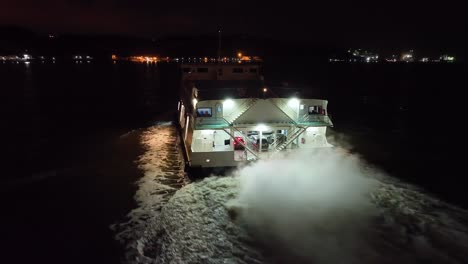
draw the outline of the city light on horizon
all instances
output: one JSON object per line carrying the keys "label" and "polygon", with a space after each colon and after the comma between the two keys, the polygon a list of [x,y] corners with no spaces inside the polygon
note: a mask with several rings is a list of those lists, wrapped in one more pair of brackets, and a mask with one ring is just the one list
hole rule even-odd
{"label": "city light on horizon", "polygon": [[371,52],[366,50],[358,49],[348,49],[345,56],[335,56],[328,59],[329,62],[362,62],[366,63],[377,62],[399,62],[412,63],[417,62],[426,63],[430,62],[434,63],[451,62],[455,62],[455,56],[451,55],[444,54],[439,56],[434,56],[430,57],[425,54],[427,56],[417,56],[413,50],[403,52],[399,55],[394,54],[387,56],[381,56],[375,52]]}

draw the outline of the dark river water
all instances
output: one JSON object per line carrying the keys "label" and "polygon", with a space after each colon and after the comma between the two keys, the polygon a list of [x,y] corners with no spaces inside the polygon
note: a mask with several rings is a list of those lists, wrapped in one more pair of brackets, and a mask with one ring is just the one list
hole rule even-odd
{"label": "dark river water", "polygon": [[[1,104],[3,151],[0,195],[3,212],[0,222],[3,258],[11,259],[10,263],[46,262],[51,263],[118,263],[123,254],[123,249],[115,240],[109,226],[123,218],[134,206],[135,182],[143,175],[134,162],[145,152],[140,143],[142,130],[158,121],[170,120],[177,104],[178,83],[176,65],[116,64],[32,64],[0,64]],[[310,66],[305,62],[297,63],[297,68],[288,66],[289,61],[265,65],[266,81],[286,87],[306,87],[309,94],[329,100],[329,110],[336,126],[332,131],[336,142],[350,145],[350,149],[395,176],[428,189],[437,196],[466,208],[468,201],[460,181],[458,142],[463,134],[456,118],[460,107],[457,98],[464,85],[464,65],[363,65],[329,64]]]}
{"label": "dark river water", "polygon": [[106,133],[119,133],[133,127],[138,127],[151,120],[152,115],[173,107],[177,83],[163,87],[160,78],[160,69],[154,65],[128,64],[103,65],[99,64],[20,64],[0,65],[0,71],[3,89],[2,104],[3,123],[8,129],[3,131],[11,139],[5,142],[9,159],[8,164],[14,168],[15,173],[2,176],[15,178],[19,176],[69,165],[66,161],[73,161],[73,155],[78,155],[80,147]]}
{"label": "dark river water", "polygon": [[0,64],[0,75],[2,91],[1,101],[3,150],[1,181],[2,214],[1,225],[3,251],[7,254],[6,259],[12,259],[12,263],[26,263],[32,261],[46,261],[50,263],[117,263],[122,255],[122,249],[114,240],[109,225],[124,217],[135,204],[133,197],[135,190],[135,183],[141,175],[134,162],[143,152],[138,132],[128,133],[136,129],[149,126],[165,112],[176,108],[178,83],[160,79],[161,67],[143,64],[32,64]]}

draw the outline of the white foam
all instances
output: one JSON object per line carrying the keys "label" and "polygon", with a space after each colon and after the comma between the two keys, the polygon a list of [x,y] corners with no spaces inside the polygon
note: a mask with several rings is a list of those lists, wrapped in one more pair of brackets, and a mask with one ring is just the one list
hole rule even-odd
{"label": "white foam", "polygon": [[138,162],[146,175],[139,181],[139,189],[135,197],[140,206],[129,214],[130,220],[117,228],[121,232],[116,236],[128,245],[126,260],[130,263],[288,263],[301,261],[306,263],[463,263],[468,257],[468,212],[445,203],[426,194],[413,186],[400,182],[370,167],[355,157],[340,151],[331,150],[318,153],[301,153],[275,160],[261,161],[240,169],[231,177],[212,177],[187,185],[172,195],[176,189],[164,183],[166,176],[183,172],[181,166],[175,169],[170,157],[174,157],[176,140],[174,128],[167,125],[159,125],[147,131],[142,138],[148,149]]}
{"label": "white foam", "polygon": [[[183,187],[165,206],[156,227],[157,246],[156,252],[158,263],[238,263],[247,262],[262,263],[411,263],[420,262],[443,263],[463,263],[467,256],[468,231],[463,223],[467,216],[467,212],[437,200],[410,185],[399,182],[369,167],[354,156],[332,150],[328,152],[303,153],[274,160],[257,162],[236,172],[234,177],[211,178]],[[238,215],[235,221],[229,217],[230,211]]]}
{"label": "white foam", "polygon": [[157,250],[157,263],[260,263],[262,259],[261,255],[250,245],[253,241],[244,228],[232,221],[225,206],[227,202],[237,196],[239,182],[237,178],[227,177],[223,178],[211,177],[197,183],[191,183],[176,193],[169,203],[163,208],[160,220],[157,227],[157,239],[160,246]]}
{"label": "white foam", "polygon": [[280,245],[270,245],[276,247],[280,247],[299,257],[314,260],[320,263],[331,263],[350,262],[354,249],[366,243],[361,239],[363,230],[377,213],[375,206],[370,202],[369,195],[378,183],[370,177],[365,177],[358,160],[352,157],[330,149],[326,150],[296,153],[276,160],[261,161],[252,166],[247,167],[237,172],[241,182],[241,191],[236,203],[243,205],[242,215],[252,232],[266,243],[274,241]]}
{"label": "white foam", "polygon": [[183,158],[180,154],[176,130],[169,122],[164,122],[145,130],[141,137],[141,144],[145,147],[146,151],[136,162],[139,168],[143,171],[144,175],[137,183],[138,189],[134,197],[139,207],[129,212],[127,221],[112,226],[116,233],[116,238],[127,247],[126,251],[125,262],[130,263],[152,263],[155,257],[151,250],[156,247],[153,243],[155,235],[154,231],[161,208],[174,193],[178,189],[185,184],[185,180],[183,168]]}

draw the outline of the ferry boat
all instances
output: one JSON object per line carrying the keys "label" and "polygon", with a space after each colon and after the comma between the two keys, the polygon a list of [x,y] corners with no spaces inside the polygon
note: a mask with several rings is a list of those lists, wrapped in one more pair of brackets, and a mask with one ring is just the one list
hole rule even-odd
{"label": "ferry boat", "polygon": [[284,152],[289,152],[301,149],[307,149],[331,147],[326,138],[326,130],[333,125],[327,110],[328,100],[305,98],[299,98],[291,93],[290,88],[288,96],[280,89],[265,86],[262,71],[261,61],[251,59],[246,61],[240,59],[231,61],[187,63],[180,63],[181,76],[181,96],[178,105],[177,117],[186,164],[189,174],[204,175],[210,171],[219,172],[261,159],[267,159]]}

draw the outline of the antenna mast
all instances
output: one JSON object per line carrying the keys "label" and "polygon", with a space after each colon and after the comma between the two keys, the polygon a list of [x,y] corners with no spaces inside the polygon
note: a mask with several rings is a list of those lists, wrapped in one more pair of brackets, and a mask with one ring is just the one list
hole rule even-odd
{"label": "antenna mast", "polygon": [[218,53],[217,51],[218,58],[218,62],[221,62],[221,33],[222,35],[221,25],[218,30]]}

